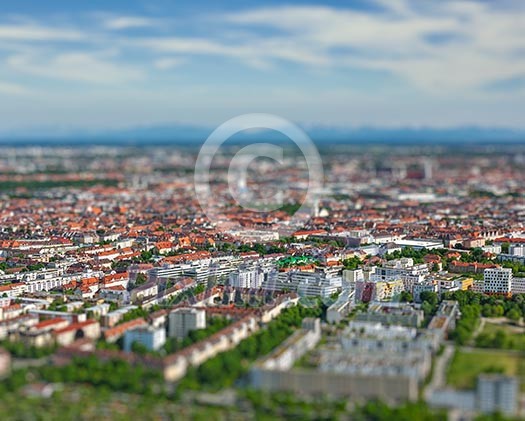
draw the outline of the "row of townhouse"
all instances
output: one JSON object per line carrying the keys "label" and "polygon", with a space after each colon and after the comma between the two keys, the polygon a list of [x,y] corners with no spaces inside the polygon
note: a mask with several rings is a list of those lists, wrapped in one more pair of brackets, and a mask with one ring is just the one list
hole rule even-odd
{"label": "row of townhouse", "polygon": [[[248,337],[258,330],[261,323],[267,323],[280,314],[283,309],[297,304],[299,297],[295,294],[287,294],[278,297],[274,303],[268,304],[245,316],[208,338],[178,352],[162,358],[151,356],[142,356],[129,352],[102,350],[97,350],[83,342],[78,342],[73,346],[67,346],[58,350],[54,356],[55,362],[63,364],[75,357],[81,355],[95,355],[102,360],[123,359],[132,364],[144,364],[151,368],[161,369],[166,381],[176,381],[183,377],[189,368],[197,366],[221,352],[234,348],[244,339]],[[148,322],[140,318],[114,326],[113,313],[125,313],[119,309],[115,312],[110,312],[101,318],[102,322],[109,327],[102,329],[102,335],[107,342],[115,342],[118,338],[127,336],[127,347],[131,349],[131,343],[138,340],[147,342],[152,348],[162,342],[162,330],[165,334],[166,323],[168,319],[166,311],[160,311],[154,318],[152,314]],[[83,338],[89,338],[91,343],[97,333],[93,327],[87,332],[80,333],[86,329],[77,323],[77,328],[72,335],[73,327],[67,330],[67,334],[63,333],[66,345],[72,345],[72,341]],[[85,322],[96,322],[91,319]]]}
{"label": "row of townhouse", "polygon": [[19,329],[16,335],[18,340],[30,346],[40,347],[55,344],[61,346],[67,346],[79,339],[85,338],[93,340],[99,339],[100,333],[100,326],[98,322],[92,319],[80,321],[60,317],[56,317],[51,319],[44,319],[33,325]]}
{"label": "row of townhouse", "polygon": [[30,281],[40,279],[48,279],[55,278],[61,276],[64,272],[64,268],[55,268],[51,269],[44,269],[35,271],[23,272],[19,272],[11,274],[0,274],[0,282],[9,282]]}

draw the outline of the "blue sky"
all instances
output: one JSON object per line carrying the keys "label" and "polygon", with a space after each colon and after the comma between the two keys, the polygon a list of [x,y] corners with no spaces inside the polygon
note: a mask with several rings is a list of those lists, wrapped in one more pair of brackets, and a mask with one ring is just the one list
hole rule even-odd
{"label": "blue sky", "polygon": [[307,125],[397,127],[444,127],[465,126],[525,128],[525,6],[521,0],[482,1],[466,0],[379,0],[336,2],[220,1],[64,1],[19,0],[0,4],[0,133],[32,128],[73,129],[102,129],[169,124],[216,125],[236,115],[254,112],[270,112]]}

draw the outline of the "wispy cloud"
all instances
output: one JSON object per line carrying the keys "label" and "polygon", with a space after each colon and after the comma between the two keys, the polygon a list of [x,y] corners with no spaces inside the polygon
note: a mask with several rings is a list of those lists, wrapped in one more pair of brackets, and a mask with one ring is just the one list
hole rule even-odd
{"label": "wispy cloud", "polygon": [[[506,8],[496,9],[492,4],[466,0],[434,2],[421,2],[414,0],[373,0],[377,7],[372,11],[339,7],[317,6],[288,6],[259,8],[211,16],[207,22],[215,35],[173,35],[173,27],[165,24],[159,34],[158,27],[163,20],[139,15],[99,15],[100,26],[97,32],[32,24],[20,24],[0,25],[0,40],[46,42],[85,41],[94,52],[110,43],[133,55],[142,54],[149,57],[152,70],[178,67],[182,58],[188,60],[197,56],[225,57],[259,69],[273,68],[283,62],[300,64],[308,68],[324,67],[338,69],[353,68],[376,71],[383,71],[404,79],[418,88],[437,93],[452,89],[474,89],[502,80],[523,77],[525,73],[525,37],[524,28],[525,12],[521,9]],[[65,78],[92,81],[104,79],[98,72],[104,71],[109,74],[108,80],[114,80],[115,65],[91,58],[89,49],[75,54],[64,54],[60,51],[51,63]],[[140,27],[147,32],[140,37],[128,37],[121,30]],[[14,59],[15,64],[27,64],[30,60],[26,57]],[[136,78],[137,72],[129,65],[130,79]],[[34,69],[33,74],[48,74],[47,69]],[[93,65],[93,72],[80,69],[83,65]],[[229,36],[221,36],[221,29],[227,29]],[[166,54],[174,54],[177,58],[169,59]],[[26,72],[29,66],[22,66]]]}
{"label": "wispy cloud", "polygon": [[0,24],[0,41],[31,41],[35,42],[58,41],[77,41],[85,39],[86,37],[85,33],[74,29],[60,28],[55,28],[47,26],[28,24]]}
{"label": "wispy cloud", "polygon": [[140,79],[143,75],[141,71],[133,67],[112,62],[108,58],[86,53],[75,52],[73,53],[64,53],[53,56],[33,55],[16,55],[10,56],[7,60],[7,65],[17,72],[56,79],[103,84],[114,84],[122,83],[127,81]]}
{"label": "wispy cloud", "polygon": [[112,30],[121,30],[135,28],[145,28],[152,27],[158,24],[159,20],[137,16],[119,16],[105,19],[104,24],[105,27]]}
{"label": "wispy cloud", "polygon": [[[346,122],[352,114],[355,124],[418,122],[474,122],[499,121],[524,125],[518,109],[525,104],[525,40],[525,7],[520,0],[502,0],[498,2],[463,0],[422,1],[418,0],[373,0],[365,7],[294,4],[293,0],[285,6],[257,7],[209,12],[206,8],[193,8],[182,17],[151,11],[146,15],[131,7],[121,13],[114,7],[111,12],[80,9],[76,14],[0,16],[0,93],[14,97],[22,110],[29,105],[32,91],[25,87],[38,86],[39,92],[60,98],[61,109],[67,109],[66,101],[71,101],[68,88],[73,85],[78,89],[79,99],[91,98],[93,104],[97,103],[96,96],[113,105],[121,101],[125,109],[124,94],[139,88],[145,90],[134,97],[150,101],[138,115],[150,110],[155,115],[180,106],[178,110],[206,108],[213,117],[227,108],[212,101],[211,89],[222,88],[217,103],[229,102],[228,114],[264,109],[311,120],[321,114],[325,120]],[[108,94],[113,87],[119,87],[119,97]],[[186,93],[183,106],[178,103],[183,89]],[[369,104],[366,113],[358,113],[363,104]],[[56,81],[69,81],[66,88]],[[256,95],[245,94],[259,88]]]}
{"label": "wispy cloud", "polygon": [[30,91],[23,86],[15,83],[8,82],[4,82],[0,81],[0,93],[8,95],[21,95],[28,94]]}
{"label": "wispy cloud", "polygon": [[[281,34],[273,37],[273,43],[265,42],[265,47],[274,48],[273,54],[265,48],[253,50],[267,57],[279,57],[280,45],[295,45],[298,61],[303,61],[301,51],[305,50],[309,52],[308,64],[328,63],[332,66],[347,66],[373,70],[384,70],[402,77],[422,88],[434,91],[475,87],[500,79],[505,79],[525,74],[525,55],[519,52],[525,49],[524,23],[525,13],[514,10],[495,10],[489,5],[471,1],[465,1],[432,3],[432,7],[423,7],[421,2],[398,0],[392,1],[375,1],[384,8],[379,11],[369,12],[329,7],[301,6],[265,8],[230,14],[225,17],[228,22],[247,28],[255,26],[268,28]],[[448,43],[438,43],[432,40],[432,34],[448,34]],[[288,55],[287,59],[293,59],[294,55]]]}
{"label": "wispy cloud", "polygon": [[187,59],[178,57],[164,57],[159,59],[155,60],[154,65],[157,68],[161,70],[168,70],[176,68],[182,65],[187,62]]}

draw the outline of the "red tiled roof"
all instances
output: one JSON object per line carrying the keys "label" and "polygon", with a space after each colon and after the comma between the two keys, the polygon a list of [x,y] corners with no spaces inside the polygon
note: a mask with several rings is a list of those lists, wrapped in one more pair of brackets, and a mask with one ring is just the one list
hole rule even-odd
{"label": "red tiled roof", "polygon": [[116,336],[120,336],[126,332],[127,330],[147,324],[145,320],[141,318],[139,318],[123,323],[112,328],[105,330],[103,334],[106,339],[110,337]]}

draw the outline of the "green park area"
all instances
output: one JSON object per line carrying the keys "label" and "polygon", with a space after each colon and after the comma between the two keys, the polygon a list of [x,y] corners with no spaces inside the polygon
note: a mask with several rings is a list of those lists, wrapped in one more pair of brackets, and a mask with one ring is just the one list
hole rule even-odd
{"label": "green park area", "polygon": [[486,321],[482,330],[476,338],[475,341],[477,347],[486,348],[509,349],[520,351],[525,351],[525,328],[507,324],[499,324],[493,323]]}
{"label": "green park area", "polygon": [[475,387],[477,375],[484,373],[499,373],[516,376],[520,378],[521,389],[525,391],[525,355],[514,351],[500,351],[478,349],[474,350],[461,350],[457,351],[452,360],[447,372],[447,383],[452,386],[461,389],[471,389]]}

